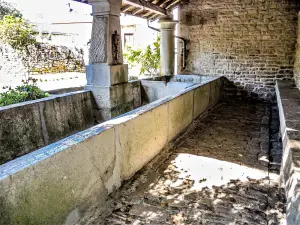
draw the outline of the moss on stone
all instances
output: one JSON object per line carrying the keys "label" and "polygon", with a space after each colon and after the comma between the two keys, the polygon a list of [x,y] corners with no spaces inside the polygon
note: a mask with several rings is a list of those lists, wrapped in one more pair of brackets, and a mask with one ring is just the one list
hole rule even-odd
{"label": "moss on stone", "polygon": [[[5,196],[0,196],[0,224],[11,224],[9,212],[11,211],[11,209],[10,205],[4,197]],[[2,189],[0,188],[1,193],[3,193]]]}
{"label": "moss on stone", "polygon": [[49,179],[49,182],[45,181],[37,185],[33,184],[23,189],[23,190],[15,199],[13,203],[7,200],[11,196],[0,196],[0,224],[15,225],[45,225],[62,224],[69,213],[76,205],[76,198],[73,193],[71,186],[66,182],[58,182],[52,183],[53,179]]}

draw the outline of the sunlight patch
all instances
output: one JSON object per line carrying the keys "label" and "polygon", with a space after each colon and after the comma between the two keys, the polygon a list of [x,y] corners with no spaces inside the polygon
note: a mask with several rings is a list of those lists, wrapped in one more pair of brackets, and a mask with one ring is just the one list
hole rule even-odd
{"label": "sunlight patch", "polygon": [[219,160],[211,158],[193,155],[192,154],[180,153],[172,163],[176,167],[176,171],[180,173],[176,176],[178,176],[178,180],[171,184],[168,184],[172,187],[177,187],[182,184],[185,180],[181,178],[188,178],[194,181],[194,183],[191,190],[200,190],[205,187],[211,188],[214,186],[219,186],[224,185],[230,182],[230,180],[234,180],[247,181],[248,178],[255,179],[260,179],[264,178],[268,176],[267,171],[260,170],[251,168],[233,163]]}

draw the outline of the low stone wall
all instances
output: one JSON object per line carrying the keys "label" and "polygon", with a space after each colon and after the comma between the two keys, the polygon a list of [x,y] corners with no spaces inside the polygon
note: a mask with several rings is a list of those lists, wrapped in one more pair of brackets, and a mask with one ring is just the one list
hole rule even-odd
{"label": "low stone wall", "polygon": [[[73,134],[105,121],[109,119],[103,116],[107,109],[104,107],[99,109],[95,102],[92,92],[82,90],[64,94],[57,94],[68,91],[61,89],[52,91],[53,97],[40,99],[35,101],[29,101],[4,107],[0,107],[0,165],[11,160],[26,154],[47,145]],[[112,117],[115,117],[139,107],[142,105],[141,92],[141,84],[139,80],[121,84],[121,88],[109,87],[112,95]]]}
{"label": "low stone wall", "polygon": [[0,224],[41,224],[45,225],[56,224],[74,224],[81,218],[91,212],[96,212],[96,206],[101,209],[108,194],[120,186],[121,182],[131,177],[159,153],[167,144],[187,129],[194,119],[218,102],[221,97],[222,89],[222,81],[219,77],[209,82],[202,84],[198,84],[183,90],[172,96],[167,96],[121,116],[78,133],[5,164],[0,167],[0,216]]}
{"label": "low stone wall", "polygon": [[4,107],[0,107],[0,164],[1,164],[59,140],[63,138],[92,126],[95,125],[94,112],[94,100],[91,92],[87,91],[80,91],[72,93],[57,95],[37,100],[12,105]]}
{"label": "low stone wall", "polygon": [[277,99],[279,111],[280,119],[280,129],[282,137],[283,145],[283,155],[281,171],[282,180],[284,183],[286,193],[287,201],[287,225],[295,225],[300,224],[300,208],[299,210],[300,199],[300,153],[300,91],[295,85],[292,81],[281,81],[277,82],[276,89]]}

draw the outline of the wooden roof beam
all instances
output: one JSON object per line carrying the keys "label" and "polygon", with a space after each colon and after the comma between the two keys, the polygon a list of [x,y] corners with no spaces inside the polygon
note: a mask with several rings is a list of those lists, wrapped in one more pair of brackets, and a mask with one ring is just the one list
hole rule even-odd
{"label": "wooden roof beam", "polygon": [[167,1],[165,0],[158,0],[155,4],[159,6],[163,4],[163,3]]}
{"label": "wooden roof beam", "polygon": [[154,15],[150,15],[147,19],[151,20],[152,21],[158,18],[159,16],[156,14],[152,14]]}
{"label": "wooden roof beam", "polygon": [[[142,18],[148,18],[151,14],[152,16],[153,12],[150,11],[145,13],[142,15]],[[156,15],[158,14],[156,14],[154,13]]]}
{"label": "wooden roof beam", "polygon": [[166,10],[150,2],[148,2],[144,0],[123,0],[124,3],[137,7],[142,8],[149,11],[153,12],[157,14],[163,15],[167,15],[167,14]]}
{"label": "wooden roof beam", "polygon": [[171,0],[165,0],[161,3],[160,4],[159,6],[163,8],[167,8],[165,6],[171,2],[174,2]]}
{"label": "wooden roof beam", "polygon": [[143,11],[143,9],[142,8],[138,8],[136,9],[131,12],[133,14],[131,15],[136,15],[137,14],[141,11]]}
{"label": "wooden roof beam", "polygon": [[172,6],[172,8],[176,6],[180,3],[180,0],[174,0],[176,1],[171,1],[166,4],[165,7],[167,9],[171,8]]}
{"label": "wooden roof beam", "polygon": [[133,9],[135,10],[125,12],[126,16],[127,15],[133,16],[141,18],[144,14],[148,13],[150,11],[143,10],[139,12],[136,11],[139,9]]}
{"label": "wooden roof beam", "polygon": [[133,6],[129,5],[125,5],[125,6],[121,8],[121,11],[125,13],[127,11],[128,11],[129,8]]}

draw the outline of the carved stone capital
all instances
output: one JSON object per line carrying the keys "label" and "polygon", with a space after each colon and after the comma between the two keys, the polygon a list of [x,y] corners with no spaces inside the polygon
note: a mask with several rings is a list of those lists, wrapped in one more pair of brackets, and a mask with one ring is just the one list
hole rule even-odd
{"label": "carved stone capital", "polygon": [[120,16],[122,0],[88,0],[88,3],[92,5],[92,14],[93,16],[98,15],[111,15]]}
{"label": "carved stone capital", "polygon": [[167,16],[163,17],[159,20],[160,26],[161,29],[164,30],[175,30],[176,25],[178,22],[177,20],[173,20],[172,16]]}

